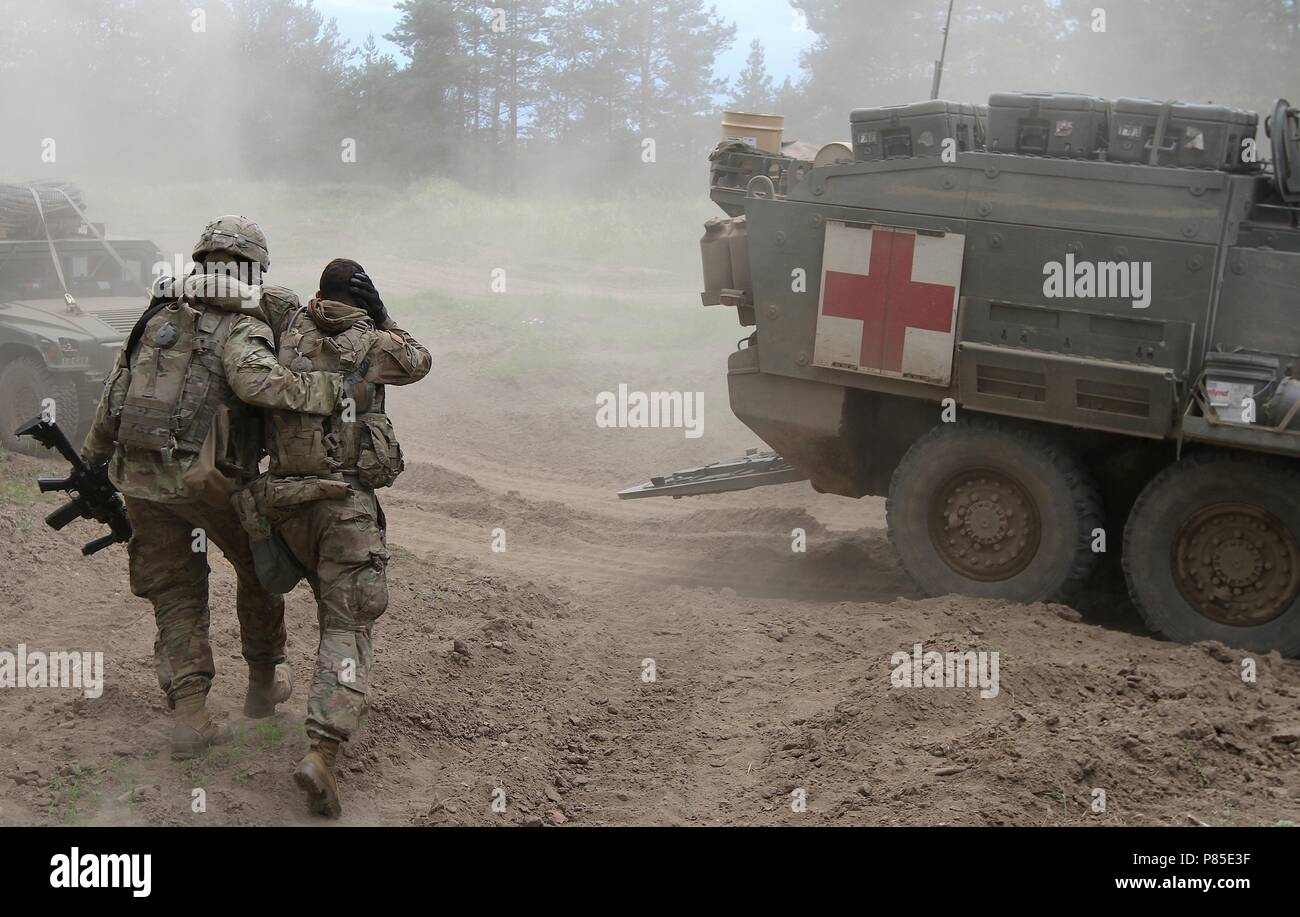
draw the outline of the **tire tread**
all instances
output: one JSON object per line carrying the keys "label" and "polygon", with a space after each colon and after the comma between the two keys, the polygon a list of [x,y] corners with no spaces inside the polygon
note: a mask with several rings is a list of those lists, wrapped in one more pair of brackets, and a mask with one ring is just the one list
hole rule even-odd
{"label": "tire tread", "polygon": [[[1082,530],[1090,532],[1102,525],[1104,518],[1101,493],[1088,470],[1072,449],[1032,425],[1014,420],[983,415],[970,415],[955,422],[939,424],[917,440],[893,472],[889,496],[886,501],[886,517],[890,519],[894,493],[906,476],[915,473],[916,462],[908,462],[914,453],[936,442],[971,430],[999,434],[1018,441],[1021,445],[1039,454],[1061,471],[1071,493],[1071,499],[1082,522]],[[1090,550],[1080,550],[1075,553],[1071,570],[1062,584],[1048,600],[1068,604],[1075,600],[1084,589],[1096,564],[1097,556]],[[895,527],[890,524],[888,532],[891,543],[898,549]],[[907,574],[922,592],[925,588],[908,569]]]}

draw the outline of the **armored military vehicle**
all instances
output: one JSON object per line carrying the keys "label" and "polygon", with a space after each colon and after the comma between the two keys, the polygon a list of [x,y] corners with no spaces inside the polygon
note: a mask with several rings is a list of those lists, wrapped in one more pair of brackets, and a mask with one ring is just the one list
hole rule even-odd
{"label": "armored military vehicle", "polygon": [[775,451],[664,476],[620,494],[624,498],[716,492],[807,478],[820,493],[886,496],[889,533],[902,564],[921,590],[1021,601],[1073,601],[1107,564],[1123,574],[1131,598],[1152,631],[1178,641],[1216,640],[1250,650],[1300,654],[1300,114],[1281,99],[1266,120],[1267,141],[1256,138],[1257,116],[1224,107],[1043,93],[996,94],[987,107],[938,102],[852,113],[853,142],[785,187],[757,173],[743,190],[715,185],[712,196],[732,218],[710,222],[704,238],[705,303],[734,307],[741,324],[755,329],[727,361],[731,409]]}
{"label": "armored military vehicle", "polygon": [[102,226],[87,221],[76,187],[55,183],[29,185],[0,185],[0,445],[12,450],[44,453],[44,449],[29,439],[14,437],[15,429],[53,405],[57,422],[71,434],[90,422],[104,380],[123,342],[146,305],[152,269],[162,258],[155,244],[144,240],[107,241]]}

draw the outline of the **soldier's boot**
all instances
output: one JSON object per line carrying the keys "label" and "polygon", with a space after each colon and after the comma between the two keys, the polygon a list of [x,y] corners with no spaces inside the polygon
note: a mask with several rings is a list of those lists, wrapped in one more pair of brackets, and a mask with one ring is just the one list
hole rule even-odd
{"label": "soldier's boot", "polygon": [[265,718],[274,714],[276,705],[288,699],[292,691],[292,676],[290,667],[284,663],[279,664],[250,664],[248,689],[243,709],[244,716],[251,719]]}
{"label": "soldier's boot", "polygon": [[210,718],[206,709],[206,693],[196,693],[175,700],[173,729],[171,737],[171,754],[173,759],[184,760],[202,753],[211,746],[228,742],[233,738],[230,728],[224,724],[218,724]]}
{"label": "soldier's boot", "polygon": [[334,771],[339,745],[338,740],[314,737],[311,749],[299,764],[294,774],[295,783],[307,793],[309,809],[314,813],[337,819],[342,813]]}

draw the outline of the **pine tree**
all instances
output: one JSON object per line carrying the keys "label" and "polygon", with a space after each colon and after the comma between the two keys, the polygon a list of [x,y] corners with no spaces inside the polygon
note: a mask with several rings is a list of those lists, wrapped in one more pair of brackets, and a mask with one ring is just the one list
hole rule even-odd
{"label": "pine tree", "polygon": [[517,188],[518,158],[522,119],[530,118],[541,95],[541,78],[544,71],[545,35],[547,31],[548,15],[545,0],[503,0],[508,4],[500,10],[505,14],[493,26],[492,42],[495,46],[496,82],[493,93],[492,121],[494,137],[499,135],[500,139],[495,145],[502,154],[505,189],[512,192]]}
{"label": "pine tree", "polygon": [[545,21],[543,39],[546,49],[539,78],[539,90],[533,126],[535,136],[557,142],[565,142],[575,138],[591,114],[590,110],[596,95],[594,72],[599,53],[598,32],[598,3],[593,0],[555,0]]}
{"label": "pine tree", "polygon": [[701,141],[701,127],[716,111],[715,97],[726,90],[726,82],[715,77],[712,70],[717,56],[734,41],[736,27],[721,20],[712,6],[705,10],[703,0],[614,0],[614,10],[619,23],[618,47],[628,60],[626,77],[630,127],[637,136],[655,138],[659,151],[689,155]]}
{"label": "pine tree", "polygon": [[314,172],[340,162],[340,117],[344,109],[341,88],[355,52],[340,35],[335,20],[327,20],[306,0],[232,0],[231,17],[222,33],[235,36],[235,50],[239,63],[232,76],[234,83],[229,89],[240,102],[237,110],[244,129],[244,159],[249,170],[261,174],[294,175],[306,167]]}
{"label": "pine tree", "polygon": [[747,112],[760,113],[771,111],[774,107],[776,92],[773,79],[767,69],[765,50],[760,40],[755,38],[751,43],[745,66],[736,79],[729,104],[734,109]]}

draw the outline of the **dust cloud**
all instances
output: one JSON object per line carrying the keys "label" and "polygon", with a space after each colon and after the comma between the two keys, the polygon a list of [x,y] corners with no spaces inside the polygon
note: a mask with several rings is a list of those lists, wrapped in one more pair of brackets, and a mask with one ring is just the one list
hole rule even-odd
{"label": "dust cloud", "polygon": [[[94,216],[118,234],[156,238],[170,254],[216,212],[242,211],[264,222],[274,241],[309,236],[319,243],[312,260],[348,242],[434,263],[463,259],[472,246],[505,269],[529,260],[579,272],[592,265],[664,272],[688,295],[698,283],[694,247],[700,221],[718,213],[707,199],[707,157],[725,107],[779,111],[787,117],[787,137],[818,144],[846,137],[850,109],[927,98],[948,5],[942,0],[908,3],[790,0],[816,39],[799,60],[798,77],[778,85],[759,42],[740,73],[717,73],[714,63],[738,38],[727,12],[697,0],[519,0],[513,4],[420,0],[394,5],[391,55],[340,29],[308,0],[0,0],[0,181],[58,178],[83,185]],[[1103,95],[1209,100],[1266,111],[1297,73],[1294,54],[1300,11],[1279,0],[1165,0],[1107,5],[1091,0],[1005,0],[956,3],[941,95],[981,103],[993,90],[1060,89]]]}

